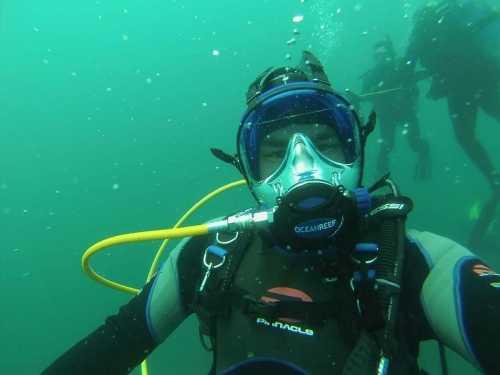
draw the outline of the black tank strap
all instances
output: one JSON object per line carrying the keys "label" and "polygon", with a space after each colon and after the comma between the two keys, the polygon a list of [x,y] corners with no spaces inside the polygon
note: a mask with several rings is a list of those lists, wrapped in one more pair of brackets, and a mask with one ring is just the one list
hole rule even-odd
{"label": "black tank strap", "polygon": [[[219,246],[229,247],[227,249],[230,254],[228,259],[228,263],[223,272],[221,276],[222,280],[220,287],[223,292],[230,290],[233,284],[235,275],[242,261],[248,247],[253,236],[253,233],[244,232],[246,233],[240,233],[239,237],[235,241],[228,244],[224,244],[225,240],[219,237]],[[221,240],[224,243],[220,243]]]}
{"label": "black tank strap", "polygon": [[413,206],[412,202],[409,198],[401,196],[395,196],[388,199],[382,204],[372,209],[369,214],[370,219],[378,221],[380,225],[380,251],[376,266],[376,282],[378,298],[385,318],[385,324],[383,328],[380,342],[381,350],[381,361],[379,367],[389,363],[392,359],[397,348],[396,337],[396,324],[398,315],[399,307],[400,292],[402,288],[402,274],[405,255],[405,241],[406,237],[405,224],[407,215],[411,210]]}
{"label": "black tank strap", "polygon": [[342,372],[342,375],[374,375],[373,369],[376,368],[376,361],[379,348],[373,337],[368,332],[362,332],[354,348],[347,359]]}
{"label": "black tank strap", "polygon": [[358,310],[361,317],[362,331],[354,351],[347,361],[345,373],[349,374],[349,368],[355,369],[358,362],[366,362],[373,354],[369,341],[374,341],[379,348],[380,360],[379,365],[374,367],[378,373],[386,375],[397,348],[395,325],[398,319],[397,314],[399,307],[399,296],[402,286],[402,269],[404,261],[406,238],[404,223],[407,215],[412,207],[412,202],[407,198],[390,194],[377,199],[365,218],[364,227],[368,234],[373,231],[375,242],[359,242],[355,246],[352,258],[357,265],[353,275],[351,286],[358,301]]}

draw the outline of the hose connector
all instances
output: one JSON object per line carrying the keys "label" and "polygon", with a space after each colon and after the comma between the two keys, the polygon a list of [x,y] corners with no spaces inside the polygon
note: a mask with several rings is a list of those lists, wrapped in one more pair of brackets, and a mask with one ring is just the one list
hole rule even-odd
{"label": "hose connector", "polygon": [[250,212],[245,212],[230,216],[223,220],[212,222],[207,224],[208,226],[209,233],[220,232],[242,232],[253,229],[254,227],[267,225],[273,222],[274,209],[266,211]]}

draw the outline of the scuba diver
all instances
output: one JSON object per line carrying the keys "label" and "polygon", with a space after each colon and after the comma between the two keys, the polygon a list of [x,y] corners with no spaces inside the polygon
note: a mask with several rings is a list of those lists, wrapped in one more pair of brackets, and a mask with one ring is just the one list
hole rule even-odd
{"label": "scuba diver", "polygon": [[363,126],[350,103],[332,88],[321,64],[310,52],[304,52],[301,63],[295,67],[269,68],[251,84],[247,93],[247,109],[242,118],[237,135],[237,151],[234,155],[212,148],[214,155],[235,167],[243,175],[256,202],[256,207],[207,223],[212,234],[189,237],[180,242],[151,281],[115,315],[57,359],[41,374],[127,374],[150,354],[191,314],[198,315],[201,343],[214,353],[210,374],[227,375],[265,374],[292,375],[355,375],[424,374],[418,367],[419,342],[434,338],[488,374],[497,373],[500,339],[500,277],[470,251],[449,239],[432,233],[405,229],[405,219],[412,207],[411,199],[401,195],[394,182],[385,176],[369,188],[363,187],[364,145],[377,120],[373,113]]}
{"label": "scuba diver", "polygon": [[500,123],[500,13],[482,0],[446,0],[441,2],[432,1],[416,12],[414,25],[406,55],[405,63],[407,75],[411,82],[411,73],[418,62],[428,71],[432,78],[432,83],[427,97],[436,100],[446,97],[450,117],[458,143],[473,163],[487,179],[493,192],[491,200],[486,204],[482,215],[472,233],[471,244],[476,246],[492,219],[492,215],[500,195],[500,171],[496,169],[486,150],[477,138],[475,130],[479,110],[483,110],[486,114]]}
{"label": "scuba diver", "polygon": [[[403,133],[407,137],[410,147],[417,155],[417,164],[415,170],[415,178],[421,180],[430,178],[431,170],[431,163],[428,144],[421,136],[417,112],[418,92],[417,81],[410,85],[402,85],[402,78],[399,69],[401,65],[401,59],[396,56],[393,44],[389,37],[376,43],[374,47],[374,67],[362,75],[362,91],[360,95],[356,95],[351,90],[346,91],[349,98],[358,106],[360,102],[371,102],[376,113],[381,133],[381,140],[378,161],[378,172],[387,173],[389,166],[389,156],[394,147],[396,128],[404,125]],[[419,72],[419,79],[427,78],[425,72]]]}

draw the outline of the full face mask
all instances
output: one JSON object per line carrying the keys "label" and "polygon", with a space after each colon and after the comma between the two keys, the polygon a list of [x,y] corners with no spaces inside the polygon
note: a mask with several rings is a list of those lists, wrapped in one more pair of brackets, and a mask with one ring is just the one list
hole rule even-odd
{"label": "full face mask", "polygon": [[333,92],[321,89],[316,84],[304,82],[287,85],[288,90],[284,92],[270,90],[260,103],[246,113],[242,120],[238,136],[238,157],[253,194],[261,206],[268,208],[276,206],[285,195],[299,185],[303,185],[308,182],[319,182],[335,187],[342,186],[350,191],[359,186],[361,181],[362,155],[359,123],[348,102]]}
{"label": "full face mask", "polygon": [[366,125],[360,126],[359,120],[351,105],[344,98],[334,91],[320,62],[312,53],[304,50],[300,64],[296,67],[269,68],[256,78],[247,91],[247,109],[241,121],[237,138],[237,154],[233,156],[218,149],[211,148],[212,153],[219,159],[236,167],[246,179],[250,190],[258,203],[258,210],[266,211],[266,218],[271,214],[270,234],[275,244],[299,252],[305,249],[325,249],[356,227],[353,223],[358,218],[359,210],[367,201],[360,192],[361,181],[363,173],[363,148],[368,135],[374,128],[376,116],[372,112]]}
{"label": "full face mask", "polygon": [[362,152],[361,131],[358,119],[347,101],[327,87],[310,82],[299,82],[267,91],[260,99],[243,117],[238,136],[238,160],[251,190],[261,208],[275,208],[275,217],[272,230],[281,243],[294,248],[322,248],[339,236],[355,214],[352,199],[348,199],[348,192],[360,187],[362,171]]}

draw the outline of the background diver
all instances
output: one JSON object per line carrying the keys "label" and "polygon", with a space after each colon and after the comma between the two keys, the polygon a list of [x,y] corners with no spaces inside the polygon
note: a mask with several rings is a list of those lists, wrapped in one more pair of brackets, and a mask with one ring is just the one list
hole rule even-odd
{"label": "background diver", "polygon": [[[255,212],[273,214],[273,218],[252,229],[233,233],[224,232],[185,239],[171,252],[161,269],[140,293],[101,326],[66,352],[45,370],[42,374],[125,374],[135,367],[171,334],[187,316],[194,313],[199,317],[201,333],[213,351],[212,374],[239,375],[256,373],[333,375],[338,374],[422,374],[417,363],[420,341],[427,339],[437,339],[488,374],[497,373],[500,338],[500,277],[470,251],[449,239],[429,232],[405,231],[403,222],[412,205],[411,200],[399,194],[393,182],[383,178],[370,189],[362,188],[365,140],[375,123],[375,116],[371,115],[367,124],[361,125],[349,102],[333,90],[320,62],[311,53],[305,52],[298,67],[268,69],[251,84],[247,94],[247,109],[241,121],[237,137],[237,152],[235,156],[216,150],[214,154],[235,166],[244,176],[257,203],[255,208],[244,213],[255,219]],[[374,194],[378,189],[390,189],[383,194]]]}
{"label": "background diver", "polygon": [[[407,51],[404,65],[407,71],[412,71],[418,62],[429,72],[432,78],[432,85],[427,96],[435,100],[442,98],[447,99],[450,118],[459,144],[474,164],[488,180],[493,192],[492,198],[485,206],[471,236],[471,244],[477,245],[493,218],[495,207],[500,196],[500,173],[496,168],[484,147],[477,138],[475,131],[479,108],[500,123],[500,13],[482,0],[447,0],[438,2],[429,2],[416,13],[414,26]],[[407,75],[411,82],[411,75]]]}
{"label": "background diver", "polygon": [[[422,138],[417,114],[418,98],[417,79],[411,83],[403,82],[403,78],[400,73],[401,59],[396,56],[393,44],[388,36],[374,45],[374,66],[361,76],[362,82],[362,90],[359,96],[348,90],[346,91],[350,98],[357,105],[362,102],[371,102],[376,113],[381,136],[380,148],[377,165],[379,173],[386,173],[389,169],[389,156],[394,147],[396,130],[401,126],[402,133],[407,137],[410,147],[417,155],[417,162],[415,170],[415,179],[428,179],[431,174],[431,161],[428,143]],[[420,71],[418,79],[427,78],[427,74]]]}

